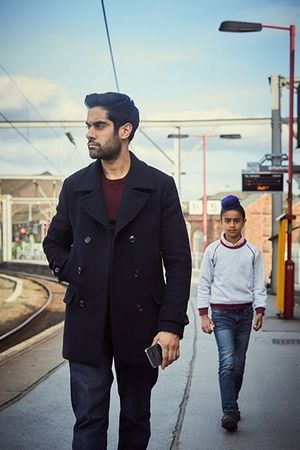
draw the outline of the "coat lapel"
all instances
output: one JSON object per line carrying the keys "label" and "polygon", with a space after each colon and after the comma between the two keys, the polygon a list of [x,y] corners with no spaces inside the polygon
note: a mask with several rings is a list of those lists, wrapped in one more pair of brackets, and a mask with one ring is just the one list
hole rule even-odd
{"label": "coat lapel", "polygon": [[116,234],[136,217],[142,209],[147,201],[152,190],[155,190],[155,185],[152,174],[147,164],[139,160],[135,155],[130,152],[131,160],[131,166],[127,181],[122,198],[116,225],[115,234]]}
{"label": "coat lapel", "polygon": [[75,191],[79,191],[83,192],[80,201],[81,207],[92,217],[107,229],[110,229],[109,224],[107,217],[106,208],[104,201],[101,185],[101,164],[97,161],[90,165],[83,171],[83,175],[79,180],[76,186]]}

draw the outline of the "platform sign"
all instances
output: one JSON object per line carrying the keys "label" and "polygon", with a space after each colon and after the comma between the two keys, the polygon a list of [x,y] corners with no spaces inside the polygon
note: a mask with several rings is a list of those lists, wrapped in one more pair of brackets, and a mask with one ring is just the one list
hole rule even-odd
{"label": "platform sign", "polygon": [[242,173],[242,191],[247,192],[283,192],[283,173],[265,173],[261,172],[259,173]]}
{"label": "platform sign", "polygon": [[203,211],[202,202],[201,200],[198,200],[194,201],[189,201],[189,214],[192,215],[202,215]]}
{"label": "platform sign", "polygon": [[[221,211],[221,204],[220,200],[208,200],[207,203],[207,213],[209,216],[212,215],[219,215]],[[202,200],[199,200],[195,201],[190,201],[189,204],[189,215],[202,215],[203,213],[203,207]]]}
{"label": "platform sign", "polygon": [[221,211],[221,201],[219,200],[208,200],[207,205],[207,211],[208,215],[220,215]]}

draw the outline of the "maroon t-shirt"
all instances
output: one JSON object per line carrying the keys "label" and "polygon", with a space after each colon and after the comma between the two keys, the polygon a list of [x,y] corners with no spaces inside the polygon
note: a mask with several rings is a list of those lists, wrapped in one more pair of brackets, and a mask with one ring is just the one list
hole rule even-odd
{"label": "maroon t-shirt", "polygon": [[102,172],[102,177],[101,181],[105,204],[109,223],[112,231],[113,231],[115,227],[122,195],[124,190],[127,179],[127,174],[124,178],[113,180],[107,179]]}

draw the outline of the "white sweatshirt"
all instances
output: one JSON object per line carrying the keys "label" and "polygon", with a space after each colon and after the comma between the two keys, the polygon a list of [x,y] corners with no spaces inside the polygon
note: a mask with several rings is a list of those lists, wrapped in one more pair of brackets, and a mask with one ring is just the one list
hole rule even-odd
{"label": "white sweatshirt", "polygon": [[207,308],[213,304],[231,304],[253,303],[254,308],[262,307],[266,308],[266,291],[264,277],[263,257],[261,252],[252,244],[245,240],[241,245],[234,247],[229,247],[220,239],[210,244],[205,251],[201,265],[197,299],[198,301],[198,308]]}

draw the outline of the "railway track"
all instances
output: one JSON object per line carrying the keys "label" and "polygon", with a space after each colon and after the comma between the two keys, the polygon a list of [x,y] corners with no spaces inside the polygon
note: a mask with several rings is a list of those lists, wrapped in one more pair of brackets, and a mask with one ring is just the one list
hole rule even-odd
{"label": "railway track", "polygon": [[[4,332],[0,329],[0,353],[1,353],[18,344],[40,333],[50,327],[63,321],[64,317],[64,305],[62,301],[63,296],[66,289],[66,285],[59,283],[53,278],[40,275],[34,275],[22,272],[14,273],[5,271],[5,275],[12,275],[23,280],[29,280],[37,286],[35,295],[40,297],[37,307],[32,307],[32,311],[24,313],[20,313],[19,317],[15,318],[12,322],[12,326],[7,330],[7,323]],[[5,311],[2,313],[5,315]]]}

